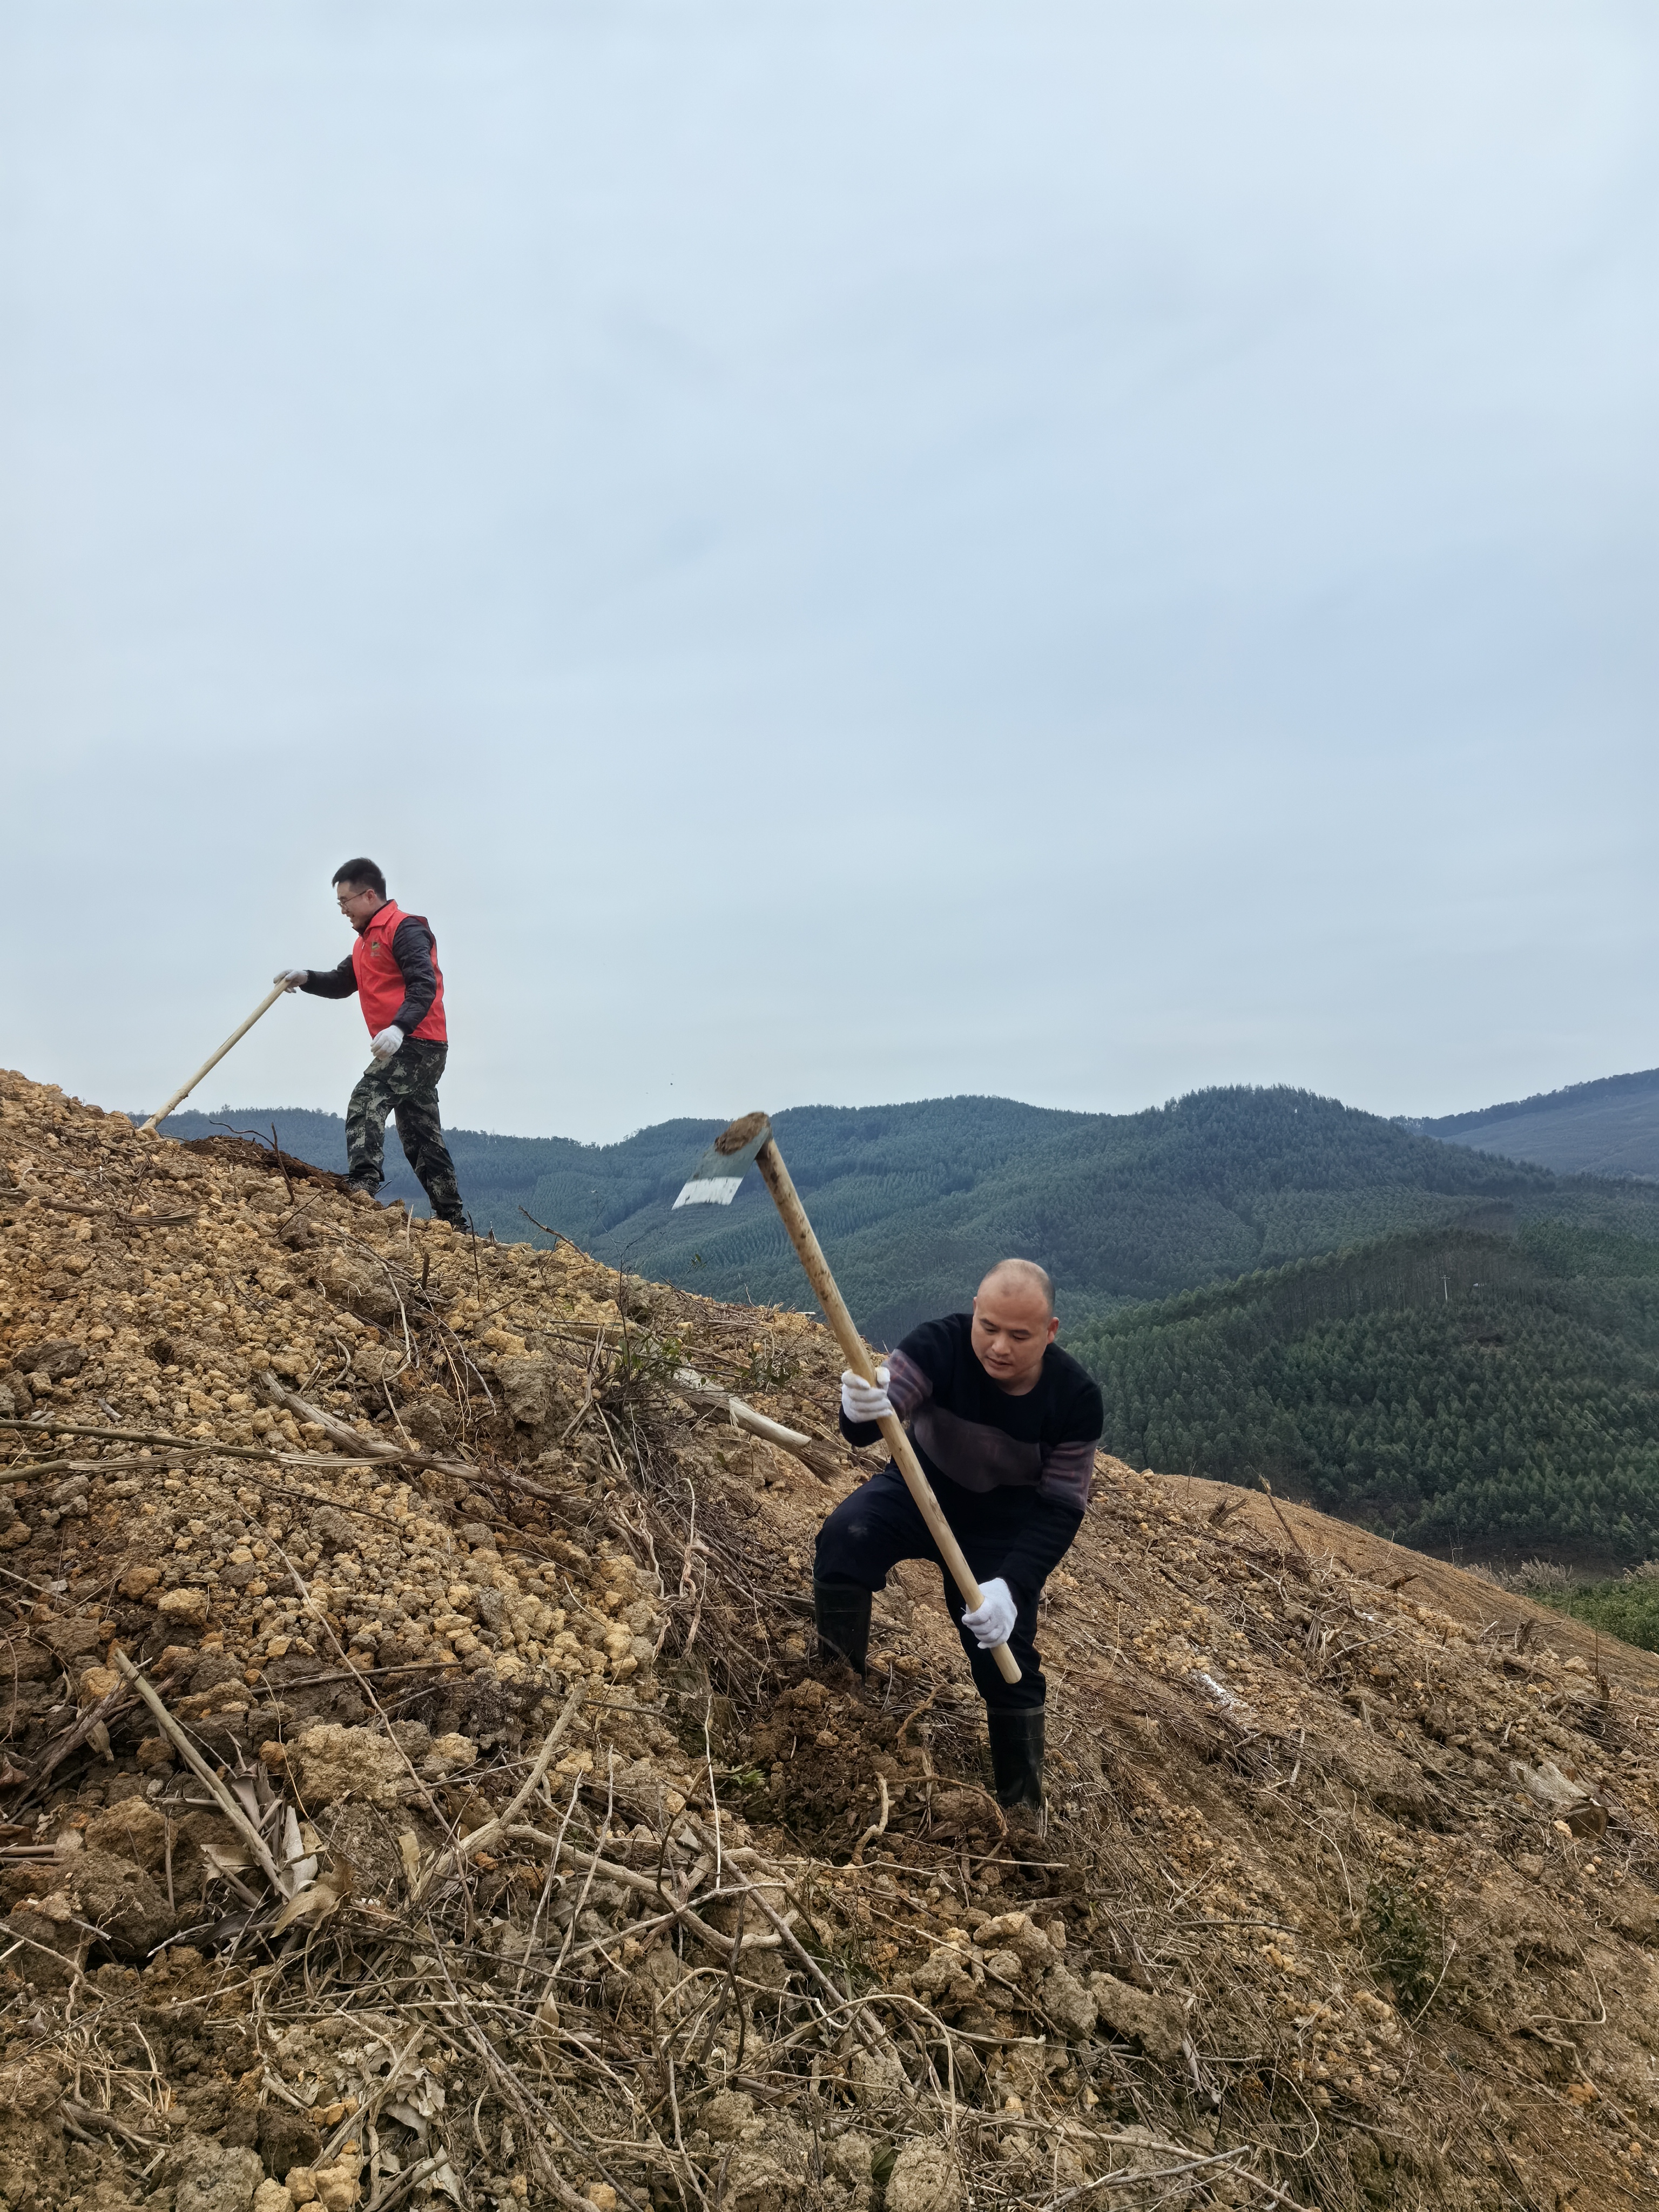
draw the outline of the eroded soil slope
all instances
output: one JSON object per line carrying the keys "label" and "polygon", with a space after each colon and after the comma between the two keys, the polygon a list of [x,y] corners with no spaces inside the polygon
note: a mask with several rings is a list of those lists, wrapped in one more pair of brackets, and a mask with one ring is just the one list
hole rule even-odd
{"label": "eroded soil slope", "polygon": [[[1016,1850],[985,1787],[977,1710],[932,1570],[907,1568],[881,1601],[869,1684],[810,1662],[805,1601],[817,1521],[866,1471],[835,1436],[836,1347],[799,1315],[726,1307],[617,1277],[573,1249],[479,1247],[229,1139],[180,1148],[15,1075],[0,1077],[1,1585],[0,2204],[258,2212],[427,2203],[943,2211],[973,2205],[1525,2206],[1659,2202],[1655,1790],[1659,1664],[1446,1568],[1261,1498],[1100,1463],[1086,1531],[1049,1591],[1052,1817],[1042,1846]],[[785,1446],[734,1426],[733,1397],[790,1433]]]}

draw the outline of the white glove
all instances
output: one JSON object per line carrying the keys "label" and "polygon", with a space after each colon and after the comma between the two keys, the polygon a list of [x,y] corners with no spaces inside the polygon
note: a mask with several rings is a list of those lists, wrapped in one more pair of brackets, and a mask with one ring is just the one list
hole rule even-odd
{"label": "white glove", "polygon": [[868,1383],[849,1369],[842,1374],[842,1407],[849,1422],[866,1425],[894,1413],[886,1392],[890,1372],[884,1365],[876,1369],[876,1383]]}
{"label": "white glove", "polygon": [[290,992],[302,985],[307,981],[309,971],[304,969],[285,969],[276,975],[273,979],[274,983],[283,986]]}
{"label": "white glove", "polygon": [[390,1060],[397,1054],[404,1040],[404,1033],[395,1024],[391,1024],[374,1036],[371,1042],[371,1051],[376,1060],[383,1062]]}
{"label": "white glove", "polygon": [[980,1648],[986,1650],[1006,1643],[1015,1625],[1018,1608],[1012,1591],[1004,1579],[994,1578],[981,1584],[982,1602],[979,1607],[963,1613],[963,1625],[975,1638]]}

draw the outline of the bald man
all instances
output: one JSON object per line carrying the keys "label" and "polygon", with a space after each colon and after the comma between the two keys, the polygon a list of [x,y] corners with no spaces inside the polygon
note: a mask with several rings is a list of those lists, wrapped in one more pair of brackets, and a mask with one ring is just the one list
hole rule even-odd
{"label": "bald man", "polygon": [[[842,1657],[862,1675],[866,1668],[872,1595],[901,1559],[929,1559],[942,1568],[947,1607],[956,1623],[986,1708],[997,1796],[1004,1808],[1042,1812],[1045,1686],[1034,1638],[1040,1593],[1080,1528],[1104,1415],[1100,1389],[1079,1364],[1057,1346],[1052,1285],[1045,1271],[1027,1260],[1004,1260],[981,1282],[971,1310],[924,1324],[906,1336],[872,1387],[848,1370],[842,1375],[842,1432],[856,1447],[878,1440],[878,1418],[890,1411],[905,1423],[922,1467],[984,1595],[981,1607],[969,1613],[896,1468],[885,1464],[829,1516],[818,1534],[814,1568],[815,1615],[821,1653]],[[1018,1685],[1005,1683],[988,1653],[1006,1640],[1022,1671]]]}

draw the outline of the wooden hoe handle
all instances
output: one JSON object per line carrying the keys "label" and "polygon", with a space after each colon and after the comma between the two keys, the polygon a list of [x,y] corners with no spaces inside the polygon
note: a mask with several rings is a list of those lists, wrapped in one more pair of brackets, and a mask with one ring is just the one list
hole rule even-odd
{"label": "wooden hoe handle", "polygon": [[150,1133],[180,1103],[284,993],[287,985],[279,982],[222,1045],[160,1109],[141,1125],[138,1133]]}
{"label": "wooden hoe handle", "polygon": [[[774,1139],[769,1136],[756,1155],[755,1164],[768,1186],[812,1289],[840,1344],[849,1366],[866,1382],[875,1382],[874,1363],[847,1308]],[[983,1595],[941,1510],[903,1427],[896,1416],[882,1417],[878,1425],[903,1480],[970,1612],[983,1604]],[[1021,1680],[1020,1668],[1006,1643],[991,1648],[991,1655],[1002,1677],[1012,1684]]]}

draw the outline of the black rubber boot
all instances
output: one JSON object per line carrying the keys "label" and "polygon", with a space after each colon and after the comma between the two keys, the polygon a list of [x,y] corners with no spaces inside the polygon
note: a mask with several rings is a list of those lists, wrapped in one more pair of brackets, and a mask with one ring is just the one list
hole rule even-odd
{"label": "black rubber boot", "polygon": [[821,1659],[841,1658],[862,1677],[866,1674],[872,1611],[872,1594],[852,1584],[813,1581],[814,1617]]}
{"label": "black rubber boot", "polygon": [[1046,1708],[1039,1706],[1012,1710],[988,1710],[988,1723],[997,1800],[1006,1811],[1021,1810],[1039,1817],[1044,1807],[1042,1784]]}

